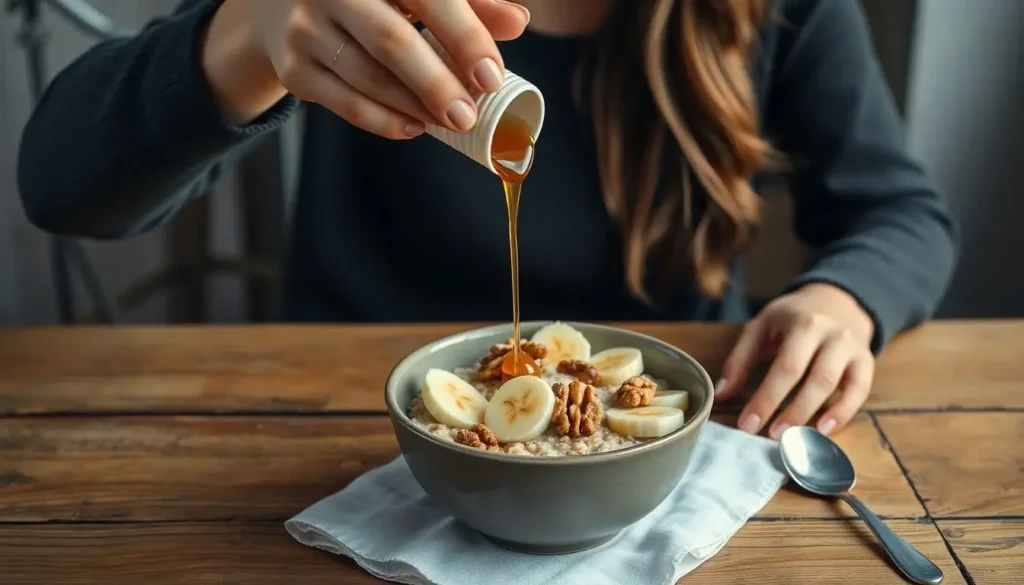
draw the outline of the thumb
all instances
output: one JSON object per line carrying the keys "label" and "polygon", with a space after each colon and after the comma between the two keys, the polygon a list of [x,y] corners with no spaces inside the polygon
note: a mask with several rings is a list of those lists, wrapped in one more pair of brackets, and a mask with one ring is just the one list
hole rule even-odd
{"label": "thumb", "polygon": [[761,356],[765,327],[763,320],[756,318],[745,326],[733,349],[723,365],[721,378],[716,385],[716,399],[729,399],[736,395],[745,385],[751,372],[756,365]]}

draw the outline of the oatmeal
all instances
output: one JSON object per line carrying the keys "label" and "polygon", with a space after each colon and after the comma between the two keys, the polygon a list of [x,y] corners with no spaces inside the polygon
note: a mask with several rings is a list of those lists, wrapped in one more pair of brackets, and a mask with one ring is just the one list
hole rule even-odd
{"label": "oatmeal", "polygon": [[589,342],[579,331],[558,321],[540,329],[530,340],[520,340],[521,357],[534,361],[539,369],[535,375],[510,376],[500,366],[513,350],[513,340],[493,345],[473,367],[456,368],[452,371],[433,369],[426,374],[422,393],[411,402],[409,414],[414,424],[442,439],[478,449],[524,456],[562,456],[601,453],[629,447],[680,429],[688,402],[686,391],[669,390],[645,374],[641,351],[631,348],[611,348],[592,355]]}

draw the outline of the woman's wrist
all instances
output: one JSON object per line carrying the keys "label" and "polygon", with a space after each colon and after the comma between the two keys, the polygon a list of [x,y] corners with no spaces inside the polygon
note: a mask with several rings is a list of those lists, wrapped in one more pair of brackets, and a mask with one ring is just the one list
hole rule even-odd
{"label": "woman's wrist", "polygon": [[248,16],[252,9],[250,3],[243,0],[224,0],[206,28],[201,39],[201,66],[214,100],[227,120],[234,124],[243,125],[254,120],[271,108],[286,95],[287,91],[280,82],[272,64],[252,28]]}

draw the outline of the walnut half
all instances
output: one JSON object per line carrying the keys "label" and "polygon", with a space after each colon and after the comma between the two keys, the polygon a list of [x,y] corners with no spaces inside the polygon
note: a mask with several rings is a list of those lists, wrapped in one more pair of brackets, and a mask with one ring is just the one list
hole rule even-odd
{"label": "walnut half", "polygon": [[[506,342],[492,345],[488,354],[481,359],[478,365],[478,378],[482,381],[502,378],[501,366],[504,359],[514,348],[514,338],[509,338]],[[538,362],[547,356],[548,349],[541,343],[520,338],[520,350]]]}
{"label": "walnut half", "polygon": [[657,384],[646,375],[641,375],[626,380],[615,394],[615,401],[618,406],[626,408],[632,408],[649,405],[657,389]]}
{"label": "walnut half", "polygon": [[455,439],[456,442],[471,447],[491,451],[496,451],[500,450],[498,441],[489,428],[482,424],[477,424],[470,430],[463,429],[459,430]]}
{"label": "walnut half", "polygon": [[574,438],[590,436],[596,432],[604,415],[603,407],[593,386],[574,379],[568,385],[556,383],[552,388],[556,395],[556,401],[552,421],[558,434]]}
{"label": "walnut half", "polygon": [[576,359],[562,360],[557,366],[557,372],[563,374],[572,376],[587,384],[600,385],[601,380],[597,368],[588,362]]}

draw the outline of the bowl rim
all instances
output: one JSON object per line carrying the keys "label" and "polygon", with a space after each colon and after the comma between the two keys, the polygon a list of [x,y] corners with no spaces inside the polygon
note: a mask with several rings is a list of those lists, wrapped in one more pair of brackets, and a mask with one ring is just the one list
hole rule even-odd
{"label": "bowl rim", "polygon": [[[483,459],[505,462],[512,465],[586,465],[599,464],[630,457],[649,451],[656,450],[669,443],[676,442],[693,433],[697,433],[710,418],[714,400],[714,386],[709,374],[700,362],[683,350],[650,335],[611,325],[581,321],[557,320],[562,323],[575,327],[581,326],[626,334],[646,340],[695,367],[705,385],[705,399],[695,415],[676,431],[655,439],[620,449],[599,453],[558,457],[539,457],[511,456],[506,453],[494,453],[443,440],[414,424],[406,412],[397,402],[397,382],[396,373],[408,364],[440,349],[470,340],[493,335],[510,327],[510,323],[483,326],[454,333],[425,344],[402,358],[389,372],[385,385],[385,398],[387,410],[391,418],[406,429],[446,449]],[[537,328],[557,321],[534,320],[520,322],[521,329]]]}

